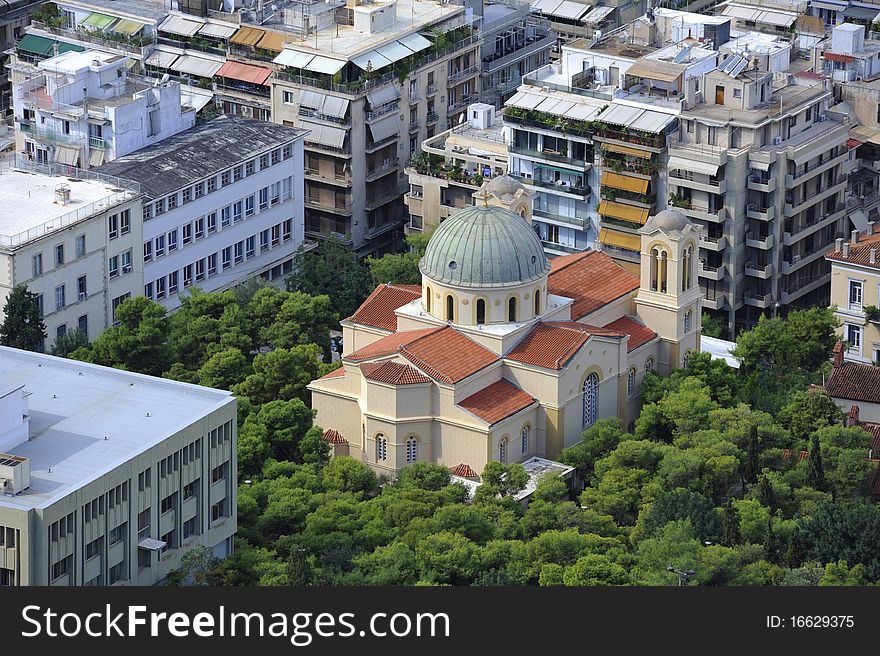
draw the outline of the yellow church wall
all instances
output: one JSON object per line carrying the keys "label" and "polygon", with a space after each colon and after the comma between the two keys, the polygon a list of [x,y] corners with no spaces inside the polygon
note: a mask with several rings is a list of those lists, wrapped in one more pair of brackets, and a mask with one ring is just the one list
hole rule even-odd
{"label": "yellow church wall", "polygon": [[624,316],[633,315],[635,311],[634,301],[635,292],[632,292],[598,309],[582,318],[577,319],[579,322],[600,327]]}

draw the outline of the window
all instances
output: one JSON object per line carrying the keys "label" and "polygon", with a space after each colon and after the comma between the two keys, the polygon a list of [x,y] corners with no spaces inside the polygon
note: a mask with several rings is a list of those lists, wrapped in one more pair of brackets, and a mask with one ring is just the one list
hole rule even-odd
{"label": "window", "polygon": [[224,479],[226,476],[226,468],[228,463],[222,463],[222,464],[212,469],[211,478],[212,484]]}
{"label": "window", "polygon": [[508,460],[508,438],[506,435],[501,438],[499,445],[499,462],[506,464]]}
{"label": "window", "polygon": [[168,291],[169,295],[177,292],[179,287],[178,283],[179,277],[178,271],[171,271],[168,276]]}
{"label": "window", "polygon": [[43,294],[37,294],[38,313],[41,319],[44,315],[44,309]]}
{"label": "window", "polygon": [[182,203],[185,204],[191,202],[192,198],[192,187],[188,187],[182,190]]}
{"label": "window", "polygon": [[269,250],[269,229],[261,231],[260,236],[260,249],[262,253]]}
{"label": "window", "polygon": [[202,281],[205,277],[205,261],[206,260],[202,259],[195,262],[196,277],[195,275],[196,281]]}
{"label": "window", "polygon": [[82,300],[86,298],[87,294],[87,277],[84,275],[78,277],[77,282],[77,286],[78,300]]}
{"label": "window", "polygon": [[259,190],[259,207],[260,211],[268,209],[269,187],[265,187]]}
{"label": "window", "polygon": [[61,338],[65,336],[67,331],[67,329],[66,324],[60,324],[56,329],[56,338]]}
{"label": "window", "polygon": [[863,282],[861,281],[849,280],[849,305],[850,309],[862,309],[863,287]]}
{"label": "window", "polygon": [[164,276],[155,280],[156,288],[156,298],[161,299],[165,298],[166,294],[166,280]]}
{"label": "window", "polygon": [[208,276],[213,275],[217,273],[217,255],[215,252],[207,257],[208,262]]}
{"label": "window", "polygon": [[231,206],[228,206],[221,209],[221,228],[225,228],[229,226],[231,222]]}
{"label": "window", "polygon": [[286,241],[290,240],[292,237],[292,219],[287,219],[282,223],[283,229],[283,240]]}
{"label": "window", "polygon": [[139,474],[138,481],[138,489],[142,492],[151,487],[151,468],[148,468]]}
{"label": "window", "polygon": [[684,332],[689,333],[692,328],[692,321],[693,313],[691,310],[687,310],[684,316]]}
{"label": "window", "polygon": [[517,322],[517,301],[516,297],[511,297],[508,302],[508,322]]}
{"label": "window", "polygon": [[150,204],[144,204],[142,212],[142,217],[143,221],[147,221],[151,219],[153,215],[153,206]]}
{"label": "window", "polygon": [[185,540],[191,537],[196,534],[196,517],[193,517],[185,522],[183,526],[183,539]]}
{"label": "window", "polygon": [[231,259],[231,247],[225,247],[222,251],[222,269],[225,270],[232,266]]}
{"label": "window", "polygon": [[185,501],[195,496],[197,492],[197,481],[194,481],[187,484],[183,487],[183,500]]}
{"label": "window", "polygon": [[167,206],[169,211],[177,207],[178,203],[178,196],[176,193],[168,196],[167,199]]}
{"label": "window", "polygon": [[126,293],[113,299],[111,303],[112,313],[112,318],[115,322],[115,316],[116,310],[121,303],[131,297],[131,293]]}
{"label": "window", "polygon": [[527,425],[522,428],[521,435],[521,451],[523,454],[527,453],[529,449],[530,435],[530,427],[531,426]]}
{"label": "window", "polygon": [[117,213],[112,215],[108,216],[108,238],[112,240],[118,237],[119,233],[119,217]]}
{"label": "window", "polygon": [[636,372],[635,366],[629,369],[627,377],[627,394],[629,398],[633,398],[635,394]]}
{"label": "window", "polygon": [[55,265],[59,266],[64,264],[64,244],[60,244],[55,247]]}
{"label": "window", "polygon": [[476,304],[476,324],[486,324],[486,301],[483,299],[477,299]]}
{"label": "window", "polygon": [[234,246],[234,261],[236,265],[243,262],[244,241],[238,241]]}
{"label": "window", "polygon": [[56,286],[55,291],[56,309],[62,309],[65,305],[65,285]]}
{"label": "window", "polygon": [[84,256],[86,252],[86,248],[85,235],[80,235],[76,237],[76,257],[80,258]]}
{"label": "window", "polygon": [[195,220],[195,239],[197,240],[203,238],[205,233],[204,228],[205,222],[204,217]]}
{"label": "window", "polygon": [[208,234],[216,232],[217,228],[217,215],[216,211],[211,213],[206,216],[207,222],[207,230]]}
{"label": "window", "polygon": [[182,228],[182,241],[183,245],[191,243],[192,239],[192,224],[187,222]]}
{"label": "window", "polygon": [[160,513],[164,514],[174,509],[176,505],[176,501],[177,493],[172,493],[161,500],[160,507]]}
{"label": "window", "polygon": [[282,94],[283,102],[286,104],[295,105],[295,101],[294,94],[289,91],[283,91]]}
{"label": "window", "polygon": [[171,252],[177,250],[178,244],[178,233],[177,229],[176,229],[167,233],[168,252]]}
{"label": "window", "polygon": [[116,277],[119,273],[119,256],[114,256],[108,259],[108,274],[110,278]]}
{"label": "window", "polygon": [[281,225],[277,224],[271,227],[271,240],[272,246],[277,246],[280,242],[280,231]]}
{"label": "window", "polygon": [[143,248],[144,254],[143,258],[145,262],[152,261],[152,240],[148,240],[150,241],[144,242]]}
{"label": "window", "polygon": [[131,209],[126,209],[121,213],[120,218],[120,234],[128,234],[131,230]]}
{"label": "window", "polygon": [[88,334],[88,315],[83,315],[78,318],[78,323],[77,327],[80,332],[87,336]]}
{"label": "window", "polygon": [[284,145],[282,151],[282,157],[283,159],[287,159],[291,157],[292,149],[290,145]]}
{"label": "window", "polygon": [[132,251],[133,250],[129,249],[121,254],[122,274],[130,273],[132,270],[131,259]]}
{"label": "window", "polygon": [[376,438],[376,461],[385,461],[387,458],[387,440],[382,434],[378,434]]}
{"label": "window", "polygon": [[255,256],[255,244],[256,240],[255,236],[251,236],[246,239],[246,257],[249,259]]}
{"label": "window", "polygon": [[233,222],[236,223],[243,219],[243,201],[239,200],[233,204]]}
{"label": "window", "polygon": [[594,424],[597,419],[598,411],[598,390],[599,382],[597,374],[591,373],[585,380],[583,386],[583,416],[582,427],[586,428]]}
{"label": "window", "polygon": [[455,303],[454,299],[452,295],[446,295],[446,321],[454,321],[454,315]]}
{"label": "window", "polygon": [[406,448],[406,463],[411,464],[416,462],[417,456],[417,440],[413,435],[407,439]]}
{"label": "window", "polygon": [[244,166],[238,166],[233,169],[233,180],[238,181],[242,179],[244,174]]}
{"label": "window", "polygon": [[226,516],[226,501],[225,499],[215,504],[213,504],[211,508],[211,521],[214,522],[218,521]]}
{"label": "window", "polygon": [[255,196],[251,195],[245,199],[245,216],[251,216],[255,213],[254,204],[255,200]]}
{"label": "window", "polygon": [[165,199],[163,198],[161,199],[157,199],[154,204],[154,211],[156,217],[164,213],[165,209]]}
{"label": "window", "polygon": [[281,152],[280,149],[274,149],[271,154],[271,164],[273,165],[277,164],[280,160],[280,156]]}
{"label": "window", "polygon": [[154,299],[154,282],[150,282],[145,284],[144,291],[144,296],[152,300]]}
{"label": "window", "polygon": [[165,254],[165,235],[163,234],[155,238],[155,257],[158,258]]}
{"label": "window", "polygon": [[221,184],[222,186],[226,186],[230,184],[230,172],[231,171],[227,170],[221,173]]}
{"label": "window", "polygon": [[183,286],[187,287],[191,285],[193,281],[193,271],[194,265],[190,264],[185,266],[183,270]]}
{"label": "window", "polygon": [[42,274],[43,270],[42,263],[42,255],[38,254],[33,256],[32,261],[32,268],[33,276],[36,277]]}
{"label": "window", "polygon": [[111,530],[108,537],[108,544],[111,546],[119,542],[124,539],[127,531],[127,523],[123,523],[123,524]]}
{"label": "window", "polygon": [[862,328],[863,327],[851,324],[847,324],[847,331],[846,335],[849,346],[849,350],[854,353],[861,353],[861,346]]}
{"label": "window", "polygon": [[648,358],[645,363],[645,372],[649,372],[653,371],[654,366],[654,362],[653,358]]}
{"label": "window", "polygon": [[251,160],[245,163],[245,175],[248,176],[253,175],[255,171],[255,160]]}
{"label": "window", "polygon": [[539,316],[541,313],[541,290],[537,289],[534,293],[534,300],[535,308],[534,312],[535,316]]}
{"label": "window", "polygon": [[733,90],[733,97],[736,98],[740,98],[741,96],[741,89],[737,87],[736,86]]}
{"label": "window", "polygon": [[204,195],[204,183],[200,182],[195,185],[194,190],[194,196],[195,198],[199,198]]}
{"label": "window", "polygon": [[216,176],[206,179],[206,193],[211,193],[215,191],[217,187],[217,181]]}
{"label": "window", "polygon": [[259,159],[260,163],[260,168],[261,170],[269,167],[269,154],[267,153],[263,153],[260,157]]}

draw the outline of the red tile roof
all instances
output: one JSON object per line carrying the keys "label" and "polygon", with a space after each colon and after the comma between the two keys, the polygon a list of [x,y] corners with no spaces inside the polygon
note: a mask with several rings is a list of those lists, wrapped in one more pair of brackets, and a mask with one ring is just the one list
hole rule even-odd
{"label": "red tile roof", "polygon": [[425,373],[437,380],[447,383],[456,383],[497,361],[499,358],[492,352],[447,325],[439,329],[433,329],[427,334],[409,342],[400,348],[400,353]]}
{"label": "red tile roof", "polygon": [[[789,449],[782,449],[782,457],[785,461],[794,458],[794,453]],[[809,451],[803,450],[798,455],[798,460],[801,461],[808,459],[809,455]]]}
{"label": "red tile roof", "polygon": [[399,352],[403,346],[410,342],[425,336],[442,330],[442,328],[429,328],[409,331],[397,332],[382,338],[346,356],[345,359],[357,361],[371,359],[390,355]]}
{"label": "red tile roof", "polygon": [[397,330],[397,319],[395,310],[422,296],[421,287],[417,285],[395,285],[386,283],[378,286],[349,319],[353,322],[390,331]]}
{"label": "red tile roof", "polygon": [[870,434],[872,437],[870,448],[873,454],[873,455],[880,456],[880,424],[869,422],[862,422],[857,425]]}
{"label": "red tile roof", "polygon": [[835,53],[826,51],[824,54],[824,58],[829,61],[840,63],[851,63],[855,61],[855,59],[853,56]]}
{"label": "red tile roof", "polygon": [[390,361],[386,361],[381,363],[366,363],[359,366],[365,378],[372,381],[386,383],[396,385],[404,385],[425,383],[429,383],[430,379],[423,375],[417,370],[411,366]]}
{"label": "red tile roof", "polygon": [[880,496],[880,469],[875,469],[869,484],[871,493],[874,497]]}
{"label": "red tile roof", "polygon": [[592,335],[598,335],[622,338],[624,333],[612,329],[596,327],[571,321],[558,322],[539,322],[505,357],[511,360],[545,368],[558,370],[564,367]]}
{"label": "red tile roof", "polygon": [[342,367],[340,367],[320,377],[319,380],[324,379],[329,379],[333,378],[342,377],[345,375],[345,369]]}
{"label": "red tile roof", "polygon": [[834,368],[825,388],[828,394],[834,398],[874,403],[880,403],[880,367],[864,364],[849,362],[844,362],[838,367]]}
{"label": "red tile roof", "polygon": [[461,401],[458,405],[484,421],[491,426],[516,413],[527,408],[536,401],[532,396],[515,386],[505,379],[501,379]]}
{"label": "red tile roof", "polygon": [[479,475],[468,465],[464,463],[459,464],[450,468],[451,474],[460,477],[470,479],[480,479]]}
{"label": "red tile roof", "polygon": [[605,253],[598,251],[587,251],[583,253],[558,257],[551,260],[551,270],[548,280],[548,289],[550,293],[574,299],[570,315],[574,319],[579,319],[608,303],[617,299],[639,288],[639,278],[622,267]]}
{"label": "red tile roof", "polygon": [[625,316],[605,325],[605,328],[615,330],[630,335],[628,346],[628,352],[636,349],[657,337],[657,333],[637,320],[627,316]]}
{"label": "red tile roof", "polygon": [[833,249],[824,255],[826,260],[845,262],[873,268],[880,269],[880,252],[875,258],[876,262],[871,263],[870,258],[870,252],[872,248],[880,251],[880,234],[874,234],[870,235],[860,234],[856,244],[849,243],[849,255],[845,257],[842,250],[839,252]]}
{"label": "red tile roof", "polygon": [[799,71],[801,72],[795,73],[795,77],[808,78],[806,79],[820,80],[824,78],[821,74],[811,71]]}
{"label": "red tile roof", "polygon": [[333,444],[348,444],[348,442],[339,432],[334,429],[327,429],[323,434],[322,439],[329,442]]}
{"label": "red tile roof", "polygon": [[846,144],[849,149],[856,148],[864,143],[864,142],[857,140],[858,139],[848,138]]}

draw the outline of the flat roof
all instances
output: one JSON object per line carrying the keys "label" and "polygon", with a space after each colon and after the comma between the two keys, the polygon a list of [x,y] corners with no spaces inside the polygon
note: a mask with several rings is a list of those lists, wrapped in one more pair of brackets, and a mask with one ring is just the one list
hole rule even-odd
{"label": "flat roof", "polygon": [[734,368],[739,368],[741,363],[732,355],[732,351],[736,344],[735,342],[709,337],[701,334],[700,342],[701,352],[710,354],[711,358],[724,360],[728,365]]}
{"label": "flat roof", "polygon": [[116,16],[129,16],[147,20],[153,24],[170,13],[170,9],[164,0],[59,0],[58,5],[76,7]]}
{"label": "flat roof", "polygon": [[125,463],[201,418],[234,400],[230,392],[0,346],[0,380],[25,386],[30,416],[30,439],[11,450],[11,454],[30,459],[30,487],[14,497],[0,495],[0,506],[23,509],[44,508]]}
{"label": "flat roof", "polygon": [[[0,170],[0,248],[19,245],[61,229],[73,220],[72,214],[81,213],[80,219],[84,219],[109,207],[137,196],[134,191],[122,190],[104,181],[77,179],[65,176],[25,170],[15,168]],[[70,189],[70,202],[64,205],[55,202],[56,187],[65,183]],[[21,235],[30,231],[34,232],[30,235]]]}
{"label": "flat roof", "polygon": [[165,139],[156,144],[115,160],[94,170],[100,173],[139,181],[143,192],[151,198],[156,198],[191,184],[273,148],[305,136],[306,130],[240,117],[222,116]]}
{"label": "flat roof", "polygon": [[[542,478],[546,475],[555,476],[566,480],[572,473],[575,468],[562,463],[535,456],[521,463],[528,476],[526,485],[515,497],[518,501],[522,501],[533,494]],[[461,484],[468,490],[472,498],[477,489],[482,483],[475,480],[452,475],[450,480]]]}

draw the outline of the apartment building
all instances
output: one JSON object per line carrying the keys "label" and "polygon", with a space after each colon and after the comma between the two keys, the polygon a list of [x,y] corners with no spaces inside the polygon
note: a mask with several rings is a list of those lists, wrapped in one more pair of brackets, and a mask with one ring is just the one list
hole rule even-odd
{"label": "apartment building", "polygon": [[4,74],[0,79],[0,111],[5,116],[12,106],[10,77],[5,70],[11,59],[9,53],[18,39],[24,34],[24,30],[30,19],[30,14],[40,7],[42,3],[40,0],[12,0],[5,2],[0,11],[0,65],[4,69]]}
{"label": "apartment building", "polygon": [[227,392],[0,346],[0,481],[4,494],[0,498],[0,586],[66,586],[155,585],[181,564],[181,557],[196,546],[206,546],[219,558],[230,554],[237,524],[236,399]]}
{"label": "apartment building", "polygon": [[492,105],[478,103],[468,106],[468,119],[466,123],[454,127],[424,141],[421,146],[421,154],[407,162],[406,170],[410,188],[403,200],[411,217],[406,228],[407,233],[430,229],[461,209],[474,205],[474,195],[485,181],[506,174],[508,166],[508,148],[502,123],[502,116]]}
{"label": "apartment building", "polygon": [[525,74],[549,63],[551,51],[556,44],[556,37],[550,29],[549,21],[533,13],[528,2],[524,0],[503,0],[487,4],[480,0],[472,4],[476,15],[480,17],[482,38],[481,54],[480,101],[500,109],[521,83]]}
{"label": "apartment building", "polygon": [[143,262],[143,294],[172,310],[179,306],[178,293],[195,284],[204,291],[225,290],[249,277],[260,275],[270,280],[281,280],[292,271],[294,254],[303,241],[303,130],[237,117],[222,117],[175,135],[153,146],[99,167],[100,173],[139,181],[143,192],[142,239],[138,246],[138,260]]}
{"label": "apartment building", "polygon": [[670,140],[668,171],[671,203],[706,227],[700,241],[700,283],[705,295],[704,305],[734,329],[754,324],[762,313],[775,313],[788,306],[828,305],[829,266],[822,256],[835,239],[849,233],[850,221],[845,211],[848,126],[827,111],[832,99],[830,82],[808,76],[783,76],[755,68],[753,62],[734,55],[702,79],[700,95],[694,95],[694,104],[680,114],[680,127]]}
{"label": "apartment building", "polygon": [[142,293],[144,272],[140,265],[141,231],[141,196],[139,184],[127,180],[61,165],[40,165],[19,157],[18,166],[0,171],[0,195],[5,201],[0,207],[0,309],[14,286],[24,284],[37,295],[47,334],[47,348],[69,330],[78,329],[94,339],[113,322],[115,309],[123,299]]}
{"label": "apartment building", "polygon": [[17,126],[16,149],[40,164],[54,163],[88,169],[156,143],[195,124],[195,108],[182,105],[180,86],[176,83],[142,79],[129,75],[126,56],[90,50],[86,51],[69,51],[37,63],[35,74],[13,86],[14,113]]}

